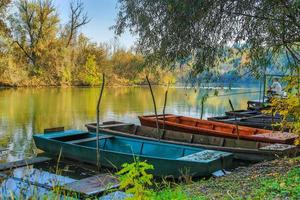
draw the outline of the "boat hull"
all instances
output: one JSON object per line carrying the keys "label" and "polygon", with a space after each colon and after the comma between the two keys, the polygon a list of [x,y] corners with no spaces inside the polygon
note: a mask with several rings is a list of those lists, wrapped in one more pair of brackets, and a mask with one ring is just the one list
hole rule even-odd
{"label": "boat hull", "polygon": [[[238,139],[271,143],[293,144],[298,136],[294,134],[290,133],[282,132],[273,132],[269,130],[260,129],[242,126],[238,126],[229,124],[199,119],[188,117],[178,116],[169,114],[165,116],[165,121],[163,115],[158,115],[158,121],[159,127],[167,130],[171,130],[190,133],[197,134],[213,136],[218,137],[222,137]],[[156,127],[156,119],[155,115],[150,115],[148,116],[139,116],[139,120],[143,126]]]}
{"label": "boat hull", "polygon": [[[131,125],[126,124],[121,122],[109,121],[111,122],[104,122],[101,128],[105,128],[108,134],[127,137],[151,140],[174,144],[185,145],[193,147],[202,148],[213,150],[224,151],[233,153],[234,158],[240,160],[254,162],[256,162],[275,159],[279,157],[292,157],[297,155],[298,149],[296,146],[292,145],[280,144],[273,144],[265,143],[243,140],[238,140],[227,138],[216,137],[199,135],[194,136],[190,133],[180,132],[165,130],[160,139],[155,128],[143,126]],[[85,125],[90,132],[96,132],[96,123],[91,123]],[[190,138],[194,138],[193,142]],[[278,145],[282,146],[278,149]]]}
{"label": "boat hull", "polygon": [[271,120],[267,120],[260,118],[255,119],[257,120],[244,119],[238,118],[236,119],[232,116],[218,116],[216,117],[211,117],[207,119],[210,121],[220,122],[223,123],[236,125],[237,124],[240,126],[246,126],[256,128],[279,131],[280,129],[275,126],[274,125],[279,122],[276,120],[275,119],[273,123]]}
{"label": "boat hull", "polygon": [[[193,162],[177,159],[166,159],[152,156],[138,155],[138,152],[130,152],[130,147],[124,149],[119,151],[109,151],[104,149],[100,149],[100,165],[106,167],[116,169],[121,169],[124,163],[130,163],[134,162],[135,156],[139,157],[139,161],[146,161],[154,166],[154,170],[149,172],[157,176],[162,177],[171,176],[175,178],[185,175],[198,177],[199,176],[207,176],[216,171],[222,169],[231,165],[232,161],[232,155],[229,153],[219,152],[218,159],[214,159],[206,162]],[[35,135],[34,140],[37,147],[38,148],[48,153],[55,155],[61,154],[64,157],[95,165],[97,164],[96,155],[96,141],[84,142],[76,145],[68,143],[67,141],[58,141],[43,137],[39,135]],[[130,145],[136,146],[135,142],[141,142],[137,140],[133,141],[127,138],[117,137],[119,139],[131,141]],[[186,152],[198,152],[199,149],[194,148],[186,150]],[[143,151],[151,151],[151,145],[148,145],[149,149],[145,144]],[[55,134],[62,134],[69,135],[66,131]],[[103,146],[104,140],[98,145]],[[164,149],[162,144],[161,150]],[[146,145],[147,141],[143,141]],[[182,157],[186,156],[184,153]]]}

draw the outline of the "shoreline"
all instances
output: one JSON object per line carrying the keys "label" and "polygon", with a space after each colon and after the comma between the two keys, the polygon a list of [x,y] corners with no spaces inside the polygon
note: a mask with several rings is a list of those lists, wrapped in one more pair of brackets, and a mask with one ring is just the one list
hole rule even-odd
{"label": "shoreline", "polygon": [[[187,85],[183,83],[171,84],[170,83],[169,88],[184,89],[200,89],[198,88],[205,89],[222,89],[229,90],[242,89],[259,88],[259,84],[255,83],[256,82],[246,83],[241,83],[235,82],[237,83],[231,83],[232,85],[236,84],[241,86],[232,86],[230,87],[226,85],[230,83],[221,83],[215,82],[217,83],[202,83],[205,84],[209,84],[207,85],[197,86]],[[34,88],[32,89],[39,88],[98,88],[102,86],[100,85],[95,85],[91,86],[83,85],[27,85],[29,86],[23,85],[19,86],[15,85],[0,85],[0,90],[3,89],[8,89],[29,88]],[[132,87],[148,87],[148,84],[141,84],[123,85],[119,84],[121,85],[115,84],[117,85],[105,85],[106,88],[113,88]],[[162,83],[155,84],[151,83],[151,86],[158,87],[168,87],[168,84],[160,84]],[[247,86],[249,87],[244,87]]]}

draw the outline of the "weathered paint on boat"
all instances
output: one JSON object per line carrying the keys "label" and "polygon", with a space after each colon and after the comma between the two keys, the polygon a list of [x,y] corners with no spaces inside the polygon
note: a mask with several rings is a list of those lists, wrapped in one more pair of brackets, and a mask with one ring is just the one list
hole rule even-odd
{"label": "weathered paint on boat", "polygon": [[[113,121],[103,122],[103,124],[99,127],[105,129],[108,134],[120,136],[151,140],[183,145],[214,150],[224,151],[233,153],[235,159],[248,161],[255,162],[275,159],[279,157],[292,157],[297,155],[298,149],[295,145],[282,144],[272,144],[260,142],[243,140],[239,140],[228,138],[216,137],[196,134],[166,130],[160,130],[161,134],[157,135],[157,129],[152,127],[140,126],[132,124],[128,124],[120,122]],[[96,123],[91,123],[85,125],[90,132],[96,132]]]}
{"label": "weathered paint on boat", "polygon": [[[198,176],[206,176],[218,170],[231,165],[232,161],[232,154],[225,152],[201,149],[180,145],[168,144],[145,140],[128,138],[116,136],[108,136],[106,131],[101,131],[101,136],[99,141],[100,151],[100,161],[101,165],[106,167],[120,169],[123,163],[130,163],[134,161],[134,156],[138,156],[141,161],[145,160],[154,166],[154,170],[149,172],[157,176],[163,177],[170,176],[177,178],[183,175]],[[68,130],[66,131],[56,132],[49,134],[38,134],[33,136],[36,146],[40,149],[52,154],[57,155],[61,153],[65,157],[93,164],[96,164],[96,134],[92,133],[75,130]]]}
{"label": "weathered paint on boat", "polygon": [[[284,132],[272,131],[268,130],[235,125],[217,122],[205,120],[189,117],[168,114],[164,116],[162,115],[158,115],[158,123],[161,128],[164,126],[166,130],[171,130],[191,133],[195,134],[210,135],[210,136],[223,137],[239,139],[247,140],[264,142],[269,143],[274,143],[293,144],[298,137],[296,134]],[[139,116],[140,123],[145,126],[156,127],[156,115],[149,115],[147,116]]]}

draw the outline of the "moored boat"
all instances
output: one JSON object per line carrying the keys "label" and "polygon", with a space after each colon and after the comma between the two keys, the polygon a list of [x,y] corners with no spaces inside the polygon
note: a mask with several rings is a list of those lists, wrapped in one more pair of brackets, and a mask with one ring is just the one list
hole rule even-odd
{"label": "moored boat", "polygon": [[298,137],[296,134],[285,132],[274,131],[268,130],[235,125],[212,121],[198,119],[196,118],[167,114],[166,116],[158,115],[158,120],[156,121],[156,115],[139,116],[140,123],[145,126],[156,127],[156,122],[161,128],[163,127],[168,130],[171,130],[204,135],[230,138],[248,140],[253,141],[257,141],[269,143],[293,144]]}
{"label": "moored boat", "polygon": [[[160,143],[160,142],[116,136],[107,135],[107,131],[102,131],[99,140],[99,146],[100,162],[101,166],[120,169],[123,163],[132,163],[136,155],[140,161],[146,161],[154,166],[154,170],[148,172],[160,177],[170,176],[177,178],[183,175],[198,176],[206,176],[218,170],[222,169],[231,165],[232,159],[232,153],[196,148],[180,145]],[[49,153],[56,155],[62,154],[65,157],[92,164],[97,164],[96,154],[97,151],[96,146],[97,138],[95,133],[73,130],[53,132],[50,134],[37,134],[33,136],[37,148]]]}
{"label": "moored boat", "polygon": [[[240,160],[255,162],[274,159],[280,157],[290,156],[291,157],[296,155],[298,151],[297,147],[293,145],[281,144],[272,144],[260,142],[243,140],[238,140],[230,138],[219,137],[209,136],[197,134],[166,130],[160,130],[159,135],[156,128],[141,126],[119,122],[113,121],[107,121],[100,125],[99,129],[105,129],[107,134],[127,137],[151,140],[182,145],[186,145],[194,147],[209,149],[214,150],[224,151],[233,153],[234,158]],[[96,123],[90,123],[85,125],[90,132],[96,132]]]}
{"label": "moored boat", "polygon": [[227,111],[224,113],[228,116],[243,117],[247,117],[252,116],[259,115],[263,114],[259,111],[253,110],[235,110],[233,111]]}
{"label": "moored boat", "polygon": [[231,116],[225,115],[227,116],[219,116],[206,118],[210,121],[220,122],[223,123],[236,125],[236,124],[240,126],[244,126],[256,128],[279,131],[280,129],[281,128],[275,125],[281,121],[275,118],[274,119],[267,117],[237,117]]}

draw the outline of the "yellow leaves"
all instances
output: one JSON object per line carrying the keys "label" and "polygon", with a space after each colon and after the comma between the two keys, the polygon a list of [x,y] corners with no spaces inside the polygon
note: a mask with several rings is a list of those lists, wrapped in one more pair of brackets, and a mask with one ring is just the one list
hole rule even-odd
{"label": "yellow leaves", "polygon": [[[299,94],[292,92],[297,89],[298,85],[295,81],[295,78],[291,79],[293,78],[288,77],[288,81],[289,79],[290,81],[287,87],[288,88],[289,88],[288,92],[289,92],[287,97],[285,98],[277,98],[275,97],[271,99],[271,103],[270,103],[273,110],[270,110],[264,112],[270,114],[274,112],[281,115],[282,119],[282,122],[280,123],[280,127],[289,129],[292,133],[300,134],[300,101]],[[296,144],[300,144],[300,139],[297,139],[299,140],[295,140]]]}
{"label": "yellow leaves", "polygon": [[241,59],[241,65],[243,66],[251,64],[250,63],[250,57],[248,51],[247,53],[243,53]]}

